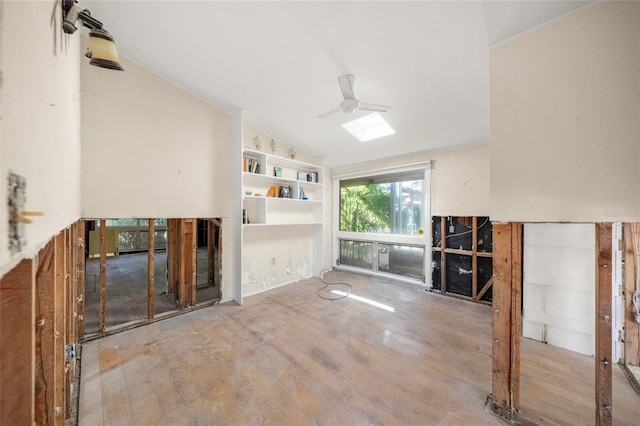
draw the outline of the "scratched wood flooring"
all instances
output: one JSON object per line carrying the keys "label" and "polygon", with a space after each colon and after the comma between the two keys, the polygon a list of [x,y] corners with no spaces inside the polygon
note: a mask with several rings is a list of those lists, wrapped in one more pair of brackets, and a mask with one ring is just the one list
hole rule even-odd
{"label": "scratched wood flooring", "polygon": [[[354,294],[394,308],[394,312],[352,298],[335,301],[322,300],[316,293],[324,285],[317,279],[306,280],[246,298],[244,306],[225,303],[83,344],[79,415],[79,425],[500,425],[507,424],[484,411],[485,400],[491,389],[491,308],[422,291],[417,288],[352,274],[332,273],[324,276],[333,281],[350,281]],[[526,415],[542,424],[594,425],[593,380],[593,359],[524,339],[522,350],[522,406]],[[634,424],[640,412],[640,402],[615,367],[614,425]],[[334,285],[321,294],[337,297],[327,290],[345,290]]]}

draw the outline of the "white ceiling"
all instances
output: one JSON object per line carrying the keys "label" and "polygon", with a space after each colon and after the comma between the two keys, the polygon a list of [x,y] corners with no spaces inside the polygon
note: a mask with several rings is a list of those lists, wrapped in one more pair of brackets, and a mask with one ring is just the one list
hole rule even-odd
{"label": "white ceiling", "polygon": [[[200,98],[230,113],[242,108],[249,124],[282,142],[310,155],[323,158],[326,165],[335,167],[416,152],[437,150],[487,143],[489,130],[488,50],[489,46],[593,1],[409,1],[294,2],[194,1],[118,1],[80,0],[80,6],[89,10],[115,38],[119,54],[150,70]],[[342,98],[336,76],[347,73],[355,75],[355,96],[363,102],[391,105],[391,110],[382,114],[396,131],[395,135],[368,142],[359,142],[339,125],[366,113],[338,114],[322,120],[316,116],[338,106]]]}

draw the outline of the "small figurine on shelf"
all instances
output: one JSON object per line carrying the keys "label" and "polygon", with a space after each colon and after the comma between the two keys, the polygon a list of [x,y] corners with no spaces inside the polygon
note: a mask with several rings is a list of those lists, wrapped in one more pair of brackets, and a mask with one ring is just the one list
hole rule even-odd
{"label": "small figurine on shelf", "polygon": [[270,147],[273,155],[275,155],[276,149],[276,143],[274,139],[271,139],[270,143]]}
{"label": "small figurine on shelf", "polygon": [[261,142],[258,135],[257,135],[252,139],[256,150],[261,150]]}
{"label": "small figurine on shelf", "polygon": [[296,155],[296,151],[292,148],[290,148],[287,152],[288,156],[292,159],[295,159]]}

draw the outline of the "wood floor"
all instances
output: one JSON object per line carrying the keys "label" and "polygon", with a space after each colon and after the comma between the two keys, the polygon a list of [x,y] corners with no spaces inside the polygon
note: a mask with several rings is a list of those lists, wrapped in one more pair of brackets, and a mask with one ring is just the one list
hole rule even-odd
{"label": "wood floor", "polygon": [[[148,315],[148,254],[144,252],[125,254],[107,258],[106,269],[106,299],[105,320],[106,330],[114,329],[125,324],[146,319]],[[85,282],[85,336],[99,332],[100,291],[99,286],[100,258],[86,259]],[[155,263],[154,270],[154,315],[159,315],[178,310],[174,295],[167,294],[167,251],[156,251],[154,259]],[[208,285],[208,253],[206,248],[199,248],[197,256],[197,303],[202,303],[214,300],[218,297],[218,287],[214,285]]]}
{"label": "wood floor", "polygon": [[[331,281],[347,281],[353,285],[353,294],[393,308],[394,312],[351,298],[335,301],[322,300],[316,293],[324,285],[315,278],[246,298],[244,306],[225,303],[83,344],[79,415],[79,425],[307,425],[500,425],[507,424],[484,411],[484,402],[491,389],[491,307],[428,293],[417,288],[352,274],[332,273],[324,276]],[[593,359],[524,339],[522,349],[522,408],[526,415],[542,424],[594,425]],[[617,366],[614,370],[614,425],[637,424],[640,403]],[[328,290],[345,291],[345,286],[332,286],[321,293],[328,297],[338,297]]]}

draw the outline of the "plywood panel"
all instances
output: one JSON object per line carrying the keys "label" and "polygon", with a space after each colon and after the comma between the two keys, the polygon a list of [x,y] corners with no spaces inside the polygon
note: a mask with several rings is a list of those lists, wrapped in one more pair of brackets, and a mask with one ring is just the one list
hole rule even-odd
{"label": "plywood panel", "polygon": [[0,279],[0,375],[2,379],[0,383],[0,424],[20,426],[32,424],[34,419],[34,362],[34,277],[31,259],[23,259],[19,264]]}
{"label": "plywood panel", "polygon": [[38,253],[38,262],[36,274],[36,283],[35,318],[36,322],[35,345],[35,418],[36,424],[52,424],[54,417],[54,353],[55,349],[54,340],[55,325],[54,320],[55,305],[54,300],[54,265],[55,245],[52,240]]}

